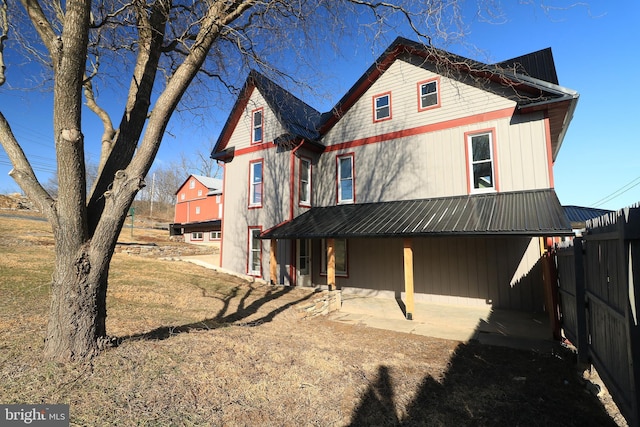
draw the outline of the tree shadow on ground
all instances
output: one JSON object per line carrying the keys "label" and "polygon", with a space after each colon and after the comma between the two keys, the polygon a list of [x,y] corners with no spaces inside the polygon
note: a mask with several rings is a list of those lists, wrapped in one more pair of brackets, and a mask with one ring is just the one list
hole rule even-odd
{"label": "tree shadow on ground", "polygon": [[[266,305],[284,297],[296,288],[290,287],[272,286],[263,295],[248,303],[257,289],[253,287],[236,286],[224,297],[207,295],[206,290],[202,289],[204,297],[212,298],[222,301],[223,307],[212,317],[200,321],[178,326],[163,326],[144,333],[121,337],[118,342],[130,340],[163,340],[178,334],[193,331],[215,329],[247,319],[256,314]],[[273,309],[260,317],[251,319],[242,325],[246,326],[255,326],[272,321],[274,317],[291,307],[311,298],[316,293],[310,293],[305,296],[285,303],[275,305]],[[239,305],[232,312],[231,304],[237,300]]]}
{"label": "tree shadow on ground", "polygon": [[474,342],[458,346],[445,375],[441,380],[428,376],[424,377],[415,396],[402,413],[396,409],[394,399],[393,372],[403,368],[392,368],[382,365],[378,367],[377,377],[368,387],[352,416],[350,426],[442,426],[457,425],[492,426],[496,425],[517,426],[617,426],[598,399],[587,392],[576,374],[576,367],[570,355],[548,354],[484,345]]}

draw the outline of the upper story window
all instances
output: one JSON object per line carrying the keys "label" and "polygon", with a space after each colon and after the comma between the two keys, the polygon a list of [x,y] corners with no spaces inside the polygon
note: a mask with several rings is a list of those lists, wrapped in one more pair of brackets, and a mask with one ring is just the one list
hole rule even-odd
{"label": "upper story window", "polygon": [[191,181],[190,179],[189,188],[190,189],[194,189],[195,187],[195,181],[193,178]]}
{"label": "upper story window", "polygon": [[382,121],[391,119],[391,93],[387,91],[387,93],[379,95],[374,96],[373,100],[374,104],[374,122]]}
{"label": "upper story window", "polygon": [[185,193],[181,193],[180,198],[181,200],[185,200]]}
{"label": "upper story window", "polygon": [[348,203],[354,203],[355,199],[355,187],[354,154],[350,153],[342,156],[337,156],[337,201],[339,204]]}
{"label": "upper story window", "polygon": [[263,181],[263,163],[262,159],[260,160],[250,162],[249,203],[249,207],[262,207]]}
{"label": "upper story window", "polygon": [[495,170],[494,136],[492,131],[473,134],[467,134],[467,157],[468,161],[469,191],[471,193],[478,192],[493,191],[497,190]]}
{"label": "upper story window", "polygon": [[299,181],[299,201],[300,205],[305,206],[311,206],[311,160],[304,158],[300,158]]}
{"label": "upper story window", "polygon": [[195,214],[198,215],[200,214],[200,206],[196,206],[195,210]]}
{"label": "upper story window", "polygon": [[202,196],[202,191],[200,188],[197,193],[199,195],[197,196]]}
{"label": "upper story window", "polygon": [[251,143],[259,143],[263,141],[264,127],[264,115],[263,108],[259,108],[252,111],[252,138]]}
{"label": "upper story window", "polygon": [[439,89],[440,83],[439,78],[435,78],[429,80],[423,81],[418,83],[418,95],[419,101],[418,110],[421,111],[438,107],[440,106],[440,100]]}

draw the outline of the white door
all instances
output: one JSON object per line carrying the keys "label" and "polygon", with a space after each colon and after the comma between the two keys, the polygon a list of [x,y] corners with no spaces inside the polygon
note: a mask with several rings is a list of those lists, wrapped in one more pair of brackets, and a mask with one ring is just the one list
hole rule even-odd
{"label": "white door", "polygon": [[297,264],[296,275],[296,282],[298,286],[312,286],[311,275],[311,248],[309,239],[300,239],[296,241]]}

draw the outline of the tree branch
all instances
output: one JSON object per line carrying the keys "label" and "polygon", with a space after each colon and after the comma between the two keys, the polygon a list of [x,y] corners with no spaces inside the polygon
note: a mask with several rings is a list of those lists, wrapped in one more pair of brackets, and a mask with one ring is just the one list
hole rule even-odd
{"label": "tree branch", "polygon": [[4,53],[4,43],[8,36],[9,27],[8,24],[7,9],[7,5],[5,0],[0,0],[0,87],[6,82],[5,72],[6,69],[3,57],[4,58],[3,51]]}
{"label": "tree branch", "polygon": [[8,173],[18,184],[29,198],[33,201],[38,204],[41,210],[54,225],[55,221],[55,201],[41,185],[37,179],[32,167],[12,131],[9,124],[2,113],[0,111],[0,142],[12,164],[14,168]]}
{"label": "tree branch", "polygon": [[33,25],[50,54],[52,58],[56,58],[59,54],[60,46],[59,40],[51,24],[47,18],[40,4],[37,0],[20,0],[28,15]]}

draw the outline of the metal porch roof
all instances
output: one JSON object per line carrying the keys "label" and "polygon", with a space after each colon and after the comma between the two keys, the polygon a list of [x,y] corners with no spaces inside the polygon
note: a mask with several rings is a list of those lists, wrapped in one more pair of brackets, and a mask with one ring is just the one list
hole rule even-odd
{"label": "metal porch roof", "polygon": [[401,201],[333,206],[313,208],[293,220],[265,232],[261,237],[265,239],[325,238],[392,237],[495,235],[542,236],[572,235],[571,227],[553,189],[538,190]]}

